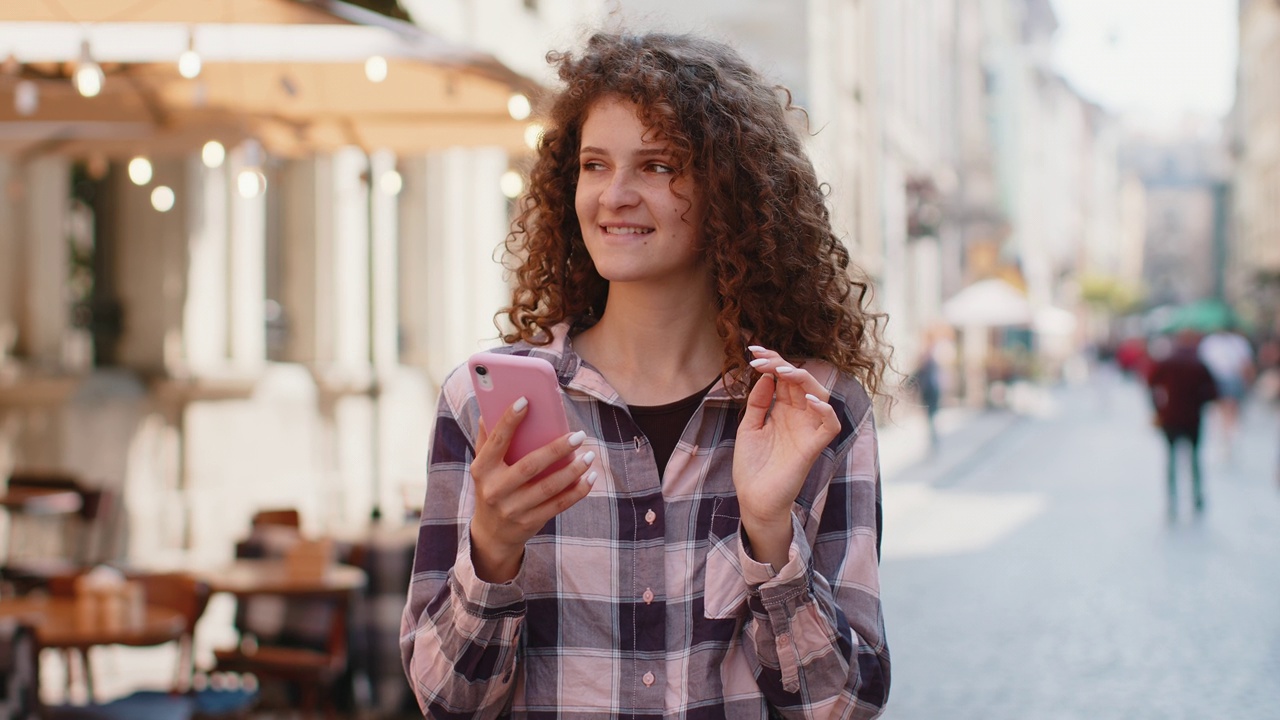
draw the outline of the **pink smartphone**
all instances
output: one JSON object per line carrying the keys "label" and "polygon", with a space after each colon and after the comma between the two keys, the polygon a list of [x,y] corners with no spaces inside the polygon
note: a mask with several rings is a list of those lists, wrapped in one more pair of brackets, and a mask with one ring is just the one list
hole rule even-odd
{"label": "pink smartphone", "polygon": [[[486,427],[492,430],[510,406],[522,395],[530,403],[527,415],[518,427],[504,459],[510,465],[527,454],[567,434],[569,429],[554,368],[548,361],[538,358],[480,351],[468,359],[469,373]],[[534,478],[539,479],[569,464],[575,456],[570,453]]]}

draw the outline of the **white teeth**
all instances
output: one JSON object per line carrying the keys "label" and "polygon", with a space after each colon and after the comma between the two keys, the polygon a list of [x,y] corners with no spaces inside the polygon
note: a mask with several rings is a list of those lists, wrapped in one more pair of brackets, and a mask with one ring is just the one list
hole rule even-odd
{"label": "white teeth", "polygon": [[608,226],[604,228],[607,234],[624,235],[630,235],[647,234],[652,232],[651,229],[631,227],[616,227]]}

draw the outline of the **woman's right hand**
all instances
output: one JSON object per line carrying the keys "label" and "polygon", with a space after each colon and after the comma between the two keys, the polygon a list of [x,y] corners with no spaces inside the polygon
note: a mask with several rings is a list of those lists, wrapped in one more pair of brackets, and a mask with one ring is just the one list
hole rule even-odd
{"label": "woman's right hand", "polygon": [[504,459],[515,431],[527,414],[527,401],[522,397],[506,411],[491,433],[480,421],[476,453],[470,468],[476,495],[476,504],[470,527],[473,565],[479,578],[490,583],[508,582],[518,574],[526,544],[548,521],[586,496],[596,480],[596,472],[587,473],[596,455],[589,450],[564,467],[536,481],[531,480],[564,457],[573,453],[585,441],[586,435],[581,431],[568,434],[532,452],[509,466]]}

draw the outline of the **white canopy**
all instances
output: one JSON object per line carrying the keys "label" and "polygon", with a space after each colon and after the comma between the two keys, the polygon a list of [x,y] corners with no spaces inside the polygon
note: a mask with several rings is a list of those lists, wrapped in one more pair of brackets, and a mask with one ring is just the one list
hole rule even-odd
{"label": "white canopy", "polygon": [[[128,153],[143,147],[153,154],[189,151],[211,138],[231,140],[252,134],[277,153],[296,154],[344,145],[414,152],[458,145],[497,145],[515,149],[523,148],[525,123],[510,116],[507,102],[514,93],[533,95],[539,88],[490,56],[427,34],[415,26],[332,0],[301,3],[290,0],[153,0],[59,0],[55,3],[6,3],[0,10],[0,60],[8,56],[0,81],[0,151],[39,151]],[[68,78],[86,50],[106,75],[100,95],[82,98]],[[194,80],[180,76],[176,61],[189,48],[200,56],[203,68]],[[19,82],[36,86],[35,111],[23,115],[14,100]],[[366,75],[365,62],[375,56],[385,60],[385,79],[376,82]]]}
{"label": "white canopy", "polygon": [[1021,291],[1002,279],[992,278],[973,283],[943,303],[942,314],[949,323],[958,326],[978,326],[993,327],[1023,325],[1032,322],[1033,315],[1029,302]]}

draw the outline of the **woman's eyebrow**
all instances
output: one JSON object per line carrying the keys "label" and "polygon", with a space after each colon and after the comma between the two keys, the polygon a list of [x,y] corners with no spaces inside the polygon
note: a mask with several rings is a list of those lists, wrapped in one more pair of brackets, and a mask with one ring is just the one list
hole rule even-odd
{"label": "woman's eyebrow", "polygon": [[[639,156],[664,156],[669,154],[668,150],[664,148],[650,148],[635,151],[633,154]],[[604,149],[592,146],[585,146],[580,148],[579,155],[588,154],[609,155],[610,153]]]}

